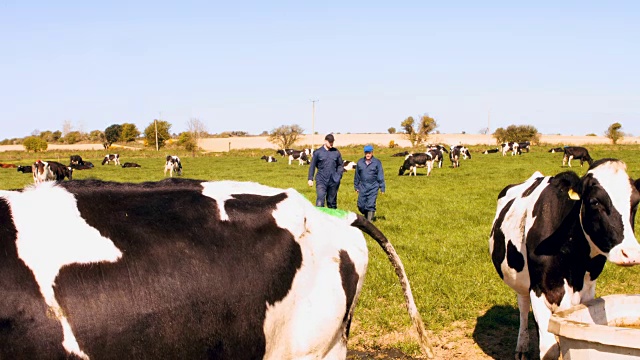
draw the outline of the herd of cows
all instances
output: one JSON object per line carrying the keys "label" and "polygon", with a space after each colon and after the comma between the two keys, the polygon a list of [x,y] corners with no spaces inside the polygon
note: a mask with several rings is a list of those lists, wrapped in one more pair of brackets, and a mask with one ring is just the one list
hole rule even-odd
{"label": "herd of cows", "polygon": [[[16,191],[0,191],[0,358],[98,358],[345,359],[350,325],[367,268],[368,252],[363,232],[371,236],[381,246],[395,270],[403,289],[406,305],[425,355],[431,358],[433,354],[403,266],[392,245],[374,224],[354,213],[315,207],[294,189],[283,190],[252,183],[225,181],[212,182],[172,177],[183,174],[179,157],[167,155],[164,172],[172,178],[139,184],[93,180],[71,181],[73,170],[90,169],[94,165],[73,154],[68,166],[52,161],[37,161],[32,165],[18,167],[18,171],[33,174],[35,186]],[[640,263],[640,246],[634,236],[634,219],[640,199],[640,180],[630,180],[623,162],[612,159],[593,160],[582,146],[549,149],[563,151],[563,167],[574,158],[591,166],[582,178],[570,171],[546,177],[537,172],[523,183],[506,186],[500,193],[489,242],[491,259],[500,278],[517,293],[521,319],[515,358],[525,358],[529,350],[528,312],[531,306],[538,326],[540,358],[557,359],[560,354],[555,336],[546,330],[551,314],[595,297],[595,283],[607,260],[626,267]],[[428,176],[435,166],[441,167],[446,152],[454,168],[472,155],[467,147],[432,145],[424,153],[396,153],[405,158],[398,175],[426,166]],[[530,144],[512,142],[484,152],[518,155],[530,150]],[[278,155],[308,164],[312,149],[278,151]],[[120,165],[119,154],[108,154],[101,163]],[[65,223],[65,235],[52,237],[51,227]],[[56,211],[37,205],[43,203],[56,203]],[[264,155],[261,160],[276,162],[277,158]],[[124,163],[122,167],[140,167],[134,163]],[[345,162],[345,171],[355,163]]]}

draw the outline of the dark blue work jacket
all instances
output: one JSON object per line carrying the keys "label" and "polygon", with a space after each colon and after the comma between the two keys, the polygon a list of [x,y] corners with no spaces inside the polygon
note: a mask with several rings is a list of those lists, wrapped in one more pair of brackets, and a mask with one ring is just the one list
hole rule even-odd
{"label": "dark blue work jacket", "polygon": [[329,151],[323,146],[315,151],[314,150],[308,174],[308,180],[313,180],[314,174],[316,166],[318,170],[315,176],[316,185],[319,183],[327,185],[334,184],[339,184],[341,180],[343,171],[343,161],[340,153],[338,149],[332,147]]}

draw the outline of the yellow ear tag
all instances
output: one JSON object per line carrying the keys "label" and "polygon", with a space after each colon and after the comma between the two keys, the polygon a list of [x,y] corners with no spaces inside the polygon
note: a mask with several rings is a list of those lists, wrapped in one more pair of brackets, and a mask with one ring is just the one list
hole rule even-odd
{"label": "yellow ear tag", "polygon": [[569,189],[568,194],[570,199],[575,200],[580,200],[580,195],[572,189]]}

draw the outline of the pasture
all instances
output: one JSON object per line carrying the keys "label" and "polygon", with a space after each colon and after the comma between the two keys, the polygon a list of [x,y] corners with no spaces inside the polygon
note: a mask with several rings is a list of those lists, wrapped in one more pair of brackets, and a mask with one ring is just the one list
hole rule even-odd
{"label": "pasture", "polygon": [[[471,147],[472,160],[461,160],[461,168],[453,169],[447,157],[442,168],[435,168],[428,178],[425,169],[418,169],[418,177],[397,176],[404,158],[389,156],[405,149],[376,149],[374,155],[383,162],[388,192],[378,197],[377,225],[394,245],[405,265],[419,310],[432,337],[434,348],[439,358],[496,359],[512,358],[517,336],[518,314],[515,293],[501,281],[492,265],[488,249],[488,239],[495,212],[497,195],[506,185],[525,181],[536,169],[547,176],[570,169],[561,167],[563,154],[546,152],[551,146],[532,146],[531,152],[516,156],[496,154],[482,155],[484,147]],[[110,181],[127,182],[157,181],[163,178],[163,167],[167,153],[181,156],[185,177],[194,179],[252,181],[275,187],[296,189],[311,201],[315,201],[315,188],[306,186],[308,166],[287,165],[287,159],[279,157],[277,163],[267,163],[259,158],[263,155],[275,155],[274,150],[247,150],[213,154],[190,154],[165,150],[160,152],[148,151],[120,151],[121,163],[136,161],[142,168],[124,168],[112,165],[100,165],[105,152],[98,151],[29,153],[9,152],[0,154],[0,162],[27,165],[39,159],[69,163],[69,155],[77,154],[96,165],[92,170],[73,171],[73,180],[93,178]],[[411,356],[419,356],[419,347],[414,340],[397,277],[380,248],[370,240],[370,265],[351,330],[349,348],[377,352],[392,352],[396,349]],[[619,268],[608,263],[598,282],[597,296],[616,293],[640,293],[639,268]],[[625,161],[631,178],[640,178],[640,145],[586,145],[594,159],[609,157]],[[356,194],[353,188],[353,170],[344,174],[338,197],[338,208],[357,212]],[[32,175],[17,173],[15,168],[0,169],[0,189],[17,189],[33,184]],[[339,147],[344,159],[355,161],[362,156],[362,147]],[[571,169],[581,176],[586,173],[588,166],[581,167],[574,159]]]}

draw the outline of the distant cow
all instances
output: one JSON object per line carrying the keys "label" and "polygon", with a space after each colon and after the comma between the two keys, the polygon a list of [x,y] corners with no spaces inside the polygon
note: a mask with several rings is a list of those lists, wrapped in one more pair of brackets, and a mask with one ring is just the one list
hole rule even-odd
{"label": "distant cow", "polygon": [[70,158],[70,165],[83,165],[84,162],[81,156],[79,155],[71,155]]}
{"label": "distant cow", "polygon": [[275,152],[283,157],[287,155],[289,155],[294,151],[296,151],[293,149],[280,149]]}
{"label": "distant cow", "polygon": [[394,157],[403,157],[408,155],[410,153],[407,151],[403,151],[405,152],[403,152],[396,153],[390,156]]}
{"label": "distant cow", "polygon": [[29,165],[24,166],[20,165],[17,167],[17,171],[19,172],[32,174],[33,172],[32,167],[33,166]]}
{"label": "distant cow", "polygon": [[529,153],[531,144],[530,141],[525,141],[523,142],[519,142],[518,145],[519,154],[523,154],[521,153],[526,150],[527,153]]}
{"label": "distant cow", "polygon": [[450,148],[449,157],[452,164],[453,168],[458,168],[460,165],[461,149],[456,147]]}
{"label": "distant cow", "polygon": [[125,162],[122,166],[122,168],[139,168],[142,166],[136,163],[130,162],[129,162]]}
{"label": "distant cow", "polygon": [[428,150],[439,150],[443,152],[444,153],[448,153],[448,151],[445,146],[438,144],[430,144],[426,146]]}
{"label": "distant cow", "polygon": [[357,163],[352,161],[346,160],[344,160],[343,163],[343,167],[344,171],[355,170]]}
{"label": "distant cow", "polygon": [[307,166],[310,162],[310,159],[308,155],[304,152],[303,151],[293,150],[289,156],[289,164],[290,166],[293,160],[298,160],[299,164],[300,165],[307,164]]}
{"label": "distant cow", "polygon": [[451,152],[457,149],[459,153],[459,157],[461,157],[466,160],[467,158],[470,159],[471,159],[471,154],[468,149],[468,148],[462,145],[454,145],[456,146],[451,146],[450,151]]}
{"label": "distant cow", "polygon": [[17,166],[18,165],[5,163],[0,163],[0,168],[16,168]]}
{"label": "distant cow", "polygon": [[119,156],[119,154],[109,154],[105,156],[102,162],[102,165],[107,164],[109,164],[112,160],[114,163],[114,165],[120,165]]}
{"label": "distant cow", "polygon": [[502,155],[505,156],[507,152],[511,151],[512,152],[512,156],[520,153],[519,147],[519,143],[515,142],[506,142],[508,143],[504,143],[501,145],[502,151]]}
{"label": "distant cow", "polygon": [[166,163],[164,169],[164,174],[166,177],[166,172],[169,171],[171,177],[173,176],[173,172],[176,172],[177,175],[182,175],[182,167],[181,162],[179,157],[174,155],[168,155],[166,158]]}
{"label": "distant cow", "polygon": [[573,146],[564,147],[564,153],[562,166],[565,166],[568,162],[568,166],[571,167],[571,159],[579,159],[581,168],[583,166],[583,162],[587,162],[590,166],[593,162],[593,160],[590,156],[587,149],[583,147]]}
{"label": "distant cow", "polygon": [[270,162],[277,162],[277,159],[272,156],[263,155],[261,158],[263,160],[264,160],[269,163]]}
{"label": "distant cow", "polygon": [[552,148],[547,151],[550,153],[564,152],[564,148],[562,147],[555,147],[557,148]]}
{"label": "distant cow", "polygon": [[72,175],[73,169],[62,164],[58,162],[52,161],[47,161],[37,160],[32,167],[32,172],[35,184],[41,183],[47,181],[62,181],[66,177],[70,180],[72,180]]}
{"label": "distant cow", "polygon": [[[125,183],[85,180],[47,184],[18,191],[0,191],[1,267],[0,295],[0,359],[346,359],[349,333],[370,257],[364,232],[381,247],[398,277],[405,304],[426,357],[433,357],[402,261],[390,242],[374,224],[356,213],[316,207],[294,189],[283,190],[247,182],[209,182],[187,179],[167,179],[159,182]],[[54,225],[62,227],[63,236],[53,236]]]}
{"label": "distant cow", "polygon": [[558,359],[560,353],[555,335],[548,331],[549,320],[552,314],[593,299],[595,295],[596,280],[600,275],[607,260],[617,265],[628,266],[640,264],[640,247],[634,234],[634,221],[640,197],[640,180],[632,181],[626,171],[626,166],[621,160],[603,159],[592,164],[586,175],[581,178],[571,171],[545,177],[537,171],[524,183],[506,186],[498,196],[497,207],[489,241],[492,262],[500,278],[517,293],[517,301],[520,312],[520,324],[515,359],[524,359],[529,351],[528,313],[531,306],[537,324],[540,359]]}
{"label": "distant cow", "polygon": [[488,149],[482,152],[484,154],[498,153],[500,150],[499,148],[495,148],[493,149]]}
{"label": "distant cow", "polygon": [[71,163],[70,166],[72,168],[75,170],[85,170],[93,168],[94,166],[91,162],[87,161],[82,161],[82,162],[77,164]]}
{"label": "distant cow", "polygon": [[427,176],[429,176],[433,168],[433,165],[436,161],[441,164],[442,155],[442,151],[431,150],[426,153],[415,153],[407,155],[403,164],[399,170],[399,175],[403,175],[405,171],[409,171],[409,175],[417,176],[417,168],[427,168]]}

